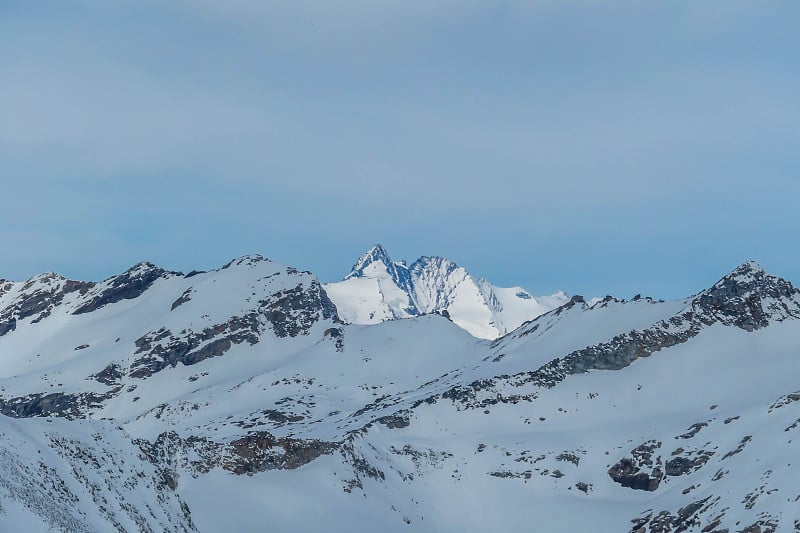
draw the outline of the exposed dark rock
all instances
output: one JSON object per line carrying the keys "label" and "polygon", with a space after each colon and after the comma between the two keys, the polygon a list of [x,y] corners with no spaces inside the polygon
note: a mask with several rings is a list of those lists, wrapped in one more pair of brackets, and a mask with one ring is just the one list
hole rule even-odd
{"label": "exposed dark rock", "polygon": [[95,380],[106,385],[111,386],[117,385],[122,377],[121,368],[116,364],[111,364],[100,372],[89,377]]}
{"label": "exposed dark rock", "polygon": [[[693,502],[677,510],[674,514],[669,511],[662,511],[656,514],[650,511],[643,517],[632,520],[634,525],[630,533],[677,533],[687,531],[698,531],[702,525],[702,516],[718,499],[708,502],[712,498],[708,497],[701,500]],[[712,530],[705,528],[701,531],[708,532]]]}
{"label": "exposed dark rock", "polygon": [[511,478],[518,477],[518,474],[515,473],[510,471],[493,471],[495,472],[490,472],[489,475],[493,477],[504,478]]}
{"label": "exposed dark rock", "polygon": [[264,314],[273,327],[275,334],[279,337],[293,337],[303,334],[307,334],[313,324],[317,322],[321,313],[323,319],[338,319],[336,308],[318,282],[314,280],[307,291],[301,283],[294,288],[280,291],[261,303],[259,311]]}
{"label": "exposed dark rock", "polygon": [[556,460],[564,462],[568,462],[574,464],[572,465],[579,466],[580,458],[575,454],[571,452],[564,452],[556,456]]}
{"label": "exposed dark rock", "polygon": [[0,310],[0,337],[16,329],[18,322],[32,316],[32,322],[36,324],[51,314],[53,309],[61,303],[67,295],[77,292],[83,294],[95,285],[90,283],[67,280],[56,274],[51,273],[34,277],[23,285],[20,289],[19,295],[13,300],[11,304]]}
{"label": "exposed dark rock", "polygon": [[143,354],[132,364],[131,377],[140,378],[149,376],[168,367],[174,367],[181,363],[188,366],[202,361],[210,357],[222,356],[234,344],[245,342],[254,345],[259,341],[257,316],[234,317],[227,323],[209,327],[198,333],[190,332],[181,336],[174,336],[170,330],[162,329],[146,335],[134,341],[137,348],[136,354]]}
{"label": "exposed dark rock", "polygon": [[369,478],[377,481],[381,481],[385,480],[386,476],[383,472],[370,463],[363,455],[358,452],[353,444],[353,438],[341,444],[340,452],[345,461],[352,467],[357,480],[360,482],[364,478]]}
{"label": "exposed dark rock", "polygon": [[14,287],[14,283],[8,280],[2,279],[0,279],[0,297],[9,292]]}
{"label": "exposed dark rock", "polygon": [[281,411],[273,409],[268,409],[261,412],[267,419],[280,425],[291,423],[299,422],[305,419],[305,417],[299,415],[295,415],[287,414]]}
{"label": "exposed dark rock", "polygon": [[698,423],[692,424],[686,433],[680,435],[675,438],[677,439],[689,439],[693,437],[703,428],[708,426],[708,422],[700,422]]}
{"label": "exposed dark rock", "polygon": [[772,412],[775,410],[783,407],[797,401],[800,401],[800,392],[797,392],[789,394],[783,396],[777,400],[769,407],[768,412]]}
{"label": "exposed dark rock", "polygon": [[334,338],[338,338],[342,336],[343,332],[341,328],[330,328],[326,330],[325,329],[324,336]]}
{"label": "exposed dark rock", "polygon": [[176,272],[168,272],[149,263],[140,263],[127,271],[104,282],[105,287],[100,293],[95,295],[86,302],[73,311],[74,316],[95,311],[108,305],[124,300],[137,298],[153,285],[156,280],[169,277],[169,275],[183,275]]}
{"label": "exposed dark rock", "polygon": [[0,399],[0,414],[16,418],[23,418],[49,416],[56,416],[70,419],[84,417],[91,408],[98,408],[102,406],[102,402],[116,395],[122,389],[118,387],[104,394],[86,393],[69,394],[60,392],[47,394],[40,393],[8,399]]}
{"label": "exposed dark rock", "polygon": [[339,327],[334,328],[328,328],[324,333],[323,337],[334,339],[335,344],[337,351],[341,352],[344,348],[344,330]]}
{"label": "exposed dark rock", "polygon": [[654,452],[662,445],[659,441],[649,441],[631,450],[632,458],[624,458],[610,468],[608,474],[614,481],[625,487],[636,490],[655,491],[664,477],[661,467],[661,457],[653,458]]}
{"label": "exposed dark rock", "polygon": [[639,472],[633,460],[629,459],[622,459],[609,470],[609,476],[616,482],[625,487],[636,490],[655,491],[658,487],[660,483],[660,479],[644,472]]}
{"label": "exposed dark rock", "polygon": [[339,447],[334,443],[312,440],[306,440],[286,438],[276,438],[269,433],[264,431],[252,433],[232,442],[229,446],[233,456],[223,464],[223,468],[237,474],[249,474],[276,469],[295,469],[308,463],[322,455],[333,453]]}
{"label": "exposed dark rock", "polygon": [[707,463],[710,458],[714,455],[713,451],[701,450],[687,456],[677,456],[665,462],[665,474],[668,476],[679,476],[691,473],[699,469]]}
{"label": "exposed dark rock", "polygon": [[410,425],[410,419],[407,414],[395,413],[395,414],[384,416],[376,419],[375,422],[385,425],[389,429],[395,429],[402,428],[406,427]]}
{"label": "exposed dark rock", "polygon": [[709,323],[720,322],[726,325],[734,325],[747,331],[751,331],[765,327],[772,321],[780,321],[788,317],[799,318],[800,314],[797,303],[800,291],[789,282],[780,278],[770,275],[754,262],[747,262],[736,269],[713,286],[699,295],[695,300],[695,306],[704,312],[702,317]]}
{"label": "exposed dark rock", "polygon": [[593,486],[592,484],[588,484],[584,482],[579,482],[575,484],[575,486],[578,490],[587,494],[591,491]]}
{"label": "exposed dark rock", "polygon": [[[192,365],[209,358],[223,355],[234,345],[246,342],[251,345],[257,344],[268,323],[278,337],[294,336],[308,334],[312,326],[322,318],[338,322],[335,307],[326,306],[327,297],[319,283],[314,279],[307,290],[301,283],[294,288],[280,291],[259,302],[256,309],[244,315],[233,317],[225,323],[207,327],[200,332],[186,331],[177,335],[165,328],[146,334],[135,341],[139,358],[134,362],[130,375],[137,378],[147,377],[168,367],[175,367],[178,363]],[[330,328],[327,332],[341,341],[342,330],[338,328]]]}
{"label": "exposed dark rock", "polygon": [[779,521],[767,515],[762,517],[754,523],[740,530],[739,533],[775,533],[780,525]]}
{"label": "exposed dark rock", "polygon": [[725,454],[722,459],[727,459],[741,452],[745,447],[752,439],[752,436],[748,435],[743,437],[737,448]]}
{"label": "exposed dark rock", "polygon": [[16,329],[17,323],[16,318],[8,317],[0,323],[0,337]]}
{"label": "exposed dark rock", "polygon": [[180,295],[181,296],[172,303],[171,307],[171,311],[173,311],[178,307],[183,304],[191,300],[191,295],[194,289],[190,288]]}

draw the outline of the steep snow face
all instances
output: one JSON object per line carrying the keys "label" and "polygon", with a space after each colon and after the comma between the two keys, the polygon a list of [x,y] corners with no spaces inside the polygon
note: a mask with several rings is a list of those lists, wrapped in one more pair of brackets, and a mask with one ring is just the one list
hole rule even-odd
{"label": "steep snow face", "polygon": [[352,324],[371,324],[423,314],[445,312],[456,324],[479,338],[494,339],[515,329],[524,322],[565,303],[569,298],[561,291],[545,297],[535,297],[521,287],[503,288],[494,286],[487,280],[474,278],[463,268],[446,258],[438,257],[421,257],[409,266],[402,262],[393,261],[383,246],[379,244],[372,247],[357,261],[352,270],[341,282],[325,284],[325,289],[335,303],[342,319]]}
{"label": "steep snow face", "polygon": [[376,324],[384,321],[415,316],[420,314],[413,296],[413,283],[408,269],[404,263],[394,263],[382,245],[378,244],[369,249],[354,265],[343,282],[325,285],[326,292],[336,304],[340,316],[349,323],[360,324]]}

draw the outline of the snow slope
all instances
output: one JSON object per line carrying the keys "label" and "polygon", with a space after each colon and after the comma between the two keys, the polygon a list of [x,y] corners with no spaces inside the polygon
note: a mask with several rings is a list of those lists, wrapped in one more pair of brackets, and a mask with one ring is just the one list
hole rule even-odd
{"label": "snow slope", "polygon": [[355,264],[343,281],[324,285],[326,290],[336,305],[343,320],[355,324],[375,324],[383,321],[425,314],[446,312],[452,321],[478,338],[494,339],[519,327],[522,323],[565,303],[568,298],[561,290],[549,296],[535,297],[521,287],[502,288],[494,286],[487,279],[476,279],[465,270],[448,259],[440,257],[421,257],[409,266],[404,262],[393,261],[384,248],[378,244],[369,249]]}
{"label": "snow slope", "polygon": [[[441,315],[428,314],[371,325],[344,325],[314,276],[256,257],[246,257],[211,272],[180,275],[146,264],[99,284],[80,284],[50,274],[24,283],[0,283],[0,410],[17,421],[0,416],[2,467],[0,489],[0,530],[75,530],[41,509],[64,515],[67,501],[79,501],[72,515],[87,530],[106,531],[113,516],[122,531],[313,531],[379,530],[384,531],[730,531],[800,531],[800,485],[795,458],[800,421],[800,290],[747,262],[704,291],[678,301],[604,299],[588,303],[578,296],[495,340],[477,339]],[[63,479],[72,495],[53,501],[39,488]]]}
{"label": "snow slope", "polygon": [[108,422],[103,422],[25,419],[20,421],[0,416],[0,531],[59,531],[82,532],[151,531],[196,531],[187,506],[168,485],[158,468],[144,457],[139,447],[119,428]]}

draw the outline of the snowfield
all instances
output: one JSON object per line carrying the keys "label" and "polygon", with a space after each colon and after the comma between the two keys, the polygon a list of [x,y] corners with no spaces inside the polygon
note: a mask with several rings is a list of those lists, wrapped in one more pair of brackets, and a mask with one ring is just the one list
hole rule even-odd
{"label": "snowfield", "polygon": [[50,273],[25,282],[0,282],[0,414],[0,531],[472,531],[767,532],[800,531],[800,486],[797,455],[800,433],[800,290],[746,262],[701,293],[676,301],[566,298],[561,292],[550,300],[534,298],[521,288],[499,289],[441,258],[424,258],[406,268],[376,246],[358,262],[346,281],[323,286],[313,275],[252,255],[213,271],[182,274],[144,263],[101,283],[75,282]]}

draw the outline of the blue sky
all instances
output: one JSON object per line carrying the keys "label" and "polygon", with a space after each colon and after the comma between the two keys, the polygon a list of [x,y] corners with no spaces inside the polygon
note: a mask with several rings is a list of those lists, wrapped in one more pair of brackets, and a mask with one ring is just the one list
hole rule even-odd
{"label": "blue sky", "polygon": [[0,190],[4,199],[0,219],[0,276],[19,280],[49,269],[83,280],[104,278],[144,259],[175,269],[212,268],[245,253],[257,253],[313,271],[326,281],[341,278],[363,250],[381,241],[397,259],[442,254],[499,284],[522,284],[537,294],[561,288],[572,293],[677,297],[701,289],[742,261],[754,258],[771,271],[800,283],[799,205],[800,195],[800,42],[796,31],[800,2],[722,2],[425,1],[271,2],[251,0],[97,0],[37,2],[6,0],[0,4]]}

